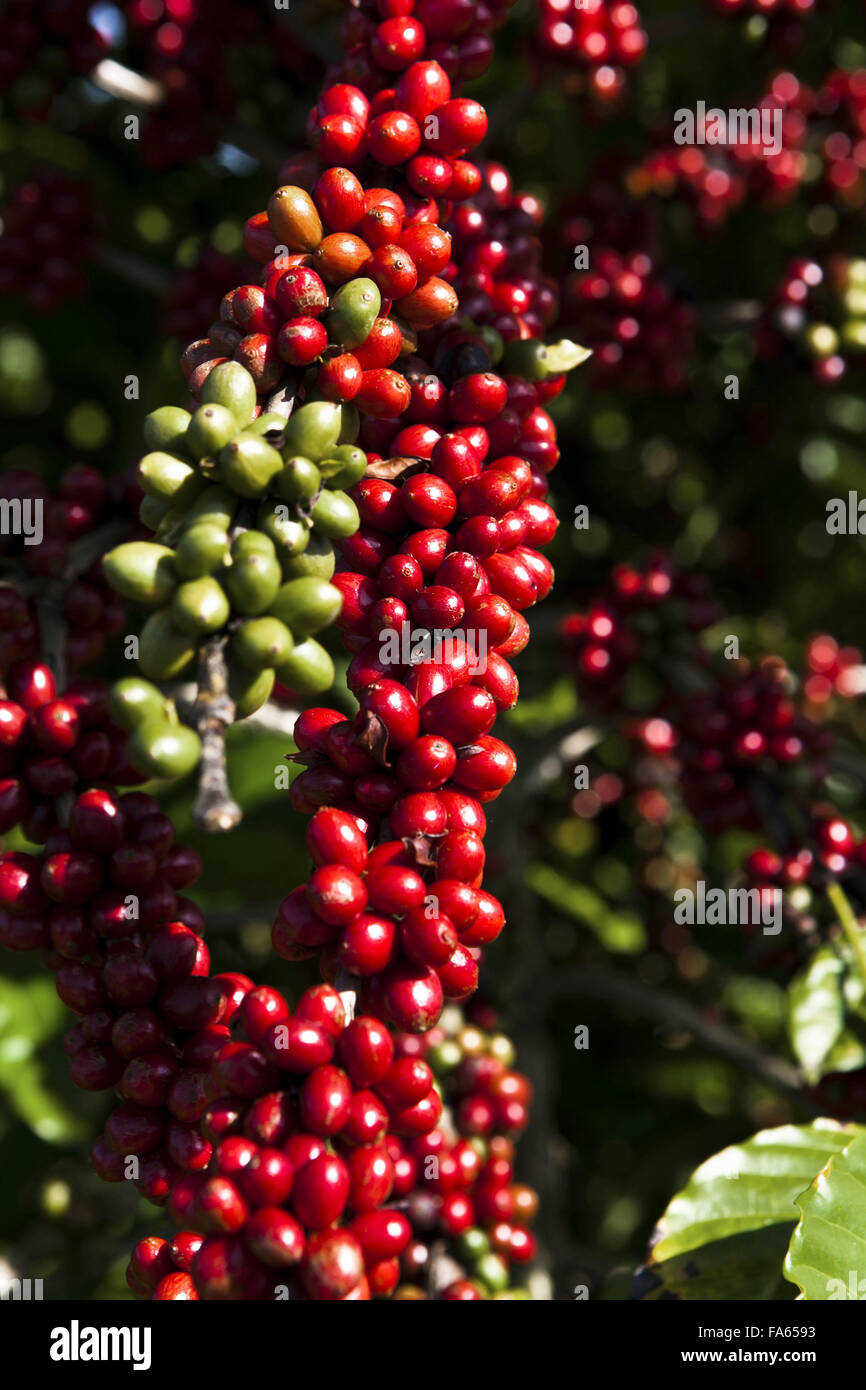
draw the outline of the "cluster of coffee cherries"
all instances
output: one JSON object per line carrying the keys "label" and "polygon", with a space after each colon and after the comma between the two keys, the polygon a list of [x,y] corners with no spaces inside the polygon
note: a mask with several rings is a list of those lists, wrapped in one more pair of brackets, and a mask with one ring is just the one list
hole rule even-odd
{"label": "cluster of coffee cherries", "polygon": [[401,1280],[393,1296],[398,1299],[437,1298],[445,1301],[525,1298],[530,1296],[514,1279],[517,1272],[536,1257],[536,1241],[530,1229],[537,1211],[537,1196],[529,1186],[514,1179],[515,1143],[527,1123],[532,1094],[529,1080],[514,1068],[515,1052],[509,1037],[497,1029],[496,1016],[488,1006],[472,1002],[466,1019],[459,1008],[449,1005],[438,1025],[422,1036],[398,1034],[395,1040],[397,1056],[426,1060],[440,1084],[446,1109],[438,1126],[427,1135],[406,1145],[408,1158],[419,1166],[418,1177],[408,1196],[407,1214],[414,1234],[401,1259]]}
{"label": "cluster of coffee cherries", "polygon": [[86,76],[102,57],[108,46],[105,35],[91,22],[89,0],[9,0],[0,19],[0,91],[14,112],[30,120],[42,120],[48,116],[53,99],[73,76]]}
{"label": "cluster of coffee cherries", "polygon": [[144,495],[140,518],[155,530],[154,540],[125,542],[105,555],[102,568],[114,589],[125,598],[154,608],[140,635],[138,663],[142,677],[119,682],[114,692],[114,715],[133,735],[130,752],[143,771],[156,776],[180,776],[198,762],[201,746],[196,732],[172,719],[157,683],[177,679],[191,669],[203,640],[224,634],[236,719],[247,717],[269,699],[275,681],[303,694],[323,691],[331,685],[335,671],[330,656],[313,635],[332,623],[342,607],[340,591],[329,582],[335,563],[332,541],[357,529],[359,511],[343,487],[356,481],[367,468],[363,450],[339,442],[344,423],[340,406],[325,400],[308,402],[290,416],[258,410],[255,379],[237,362],[218,363],[202,386],[202,402],[192,414],[178,407],[164,406],[147,416],[144,436],[150,451],[139,462],[138,476]]}
{"label": "cluster of coffee cherries", "polygon": [[626,253],[593,244],[590,269],[571,272],[563,289],[562,322],[579,326],[581,336],[594,350],[590,369],[598,385],[675,394],[683,390],[688,382],[691,360],[694,355],[697,330],[694,310],[661,276],[651,257],[644,251]]}
{"label": "cluster of coffee cherries", "polygon": [[545,0],[541,0],[536,27],[536,42],[542,55],[570,69],[586,69],[588,94],[600,105],[609,103],[621,94],[624,88],[627,70],[641,61],[647,49],[647,34],[642,28],[638,9],[626,0]]}
{"label": "cluster of coffee cherries", "polygon": [[[63,593],[56,598],[66,624],[64,659],[69,670],[78,671],[95,662],[103,651],[106,638],[121,631],[124,621],[124,605],[105,583],[98,557],[73,574],[76,543],[91,535],[101,525],[125,515],[131,516],[137,493],[129,478],[122,478],[112,487],[96,469],[84,464],[74,464],[64,470],[53,493],[38,475],[26,469],[9,468],[0,480],[0,497],[9,503],[14,524],[0,539],[0,575],[10,582],[0,584],[0,670],[24,659],[39,659],[40,631],[34,599],[51,588],[52,582],[64,575]],[[25,580],[27,596],[13,587],[16,576]]]}
{"label": "cluster of coffee cherries", "polygon": [[390,1294],[398,1279],[398,1259],[411,1237],[411,1226],[399,1206],[415,1174],[402,1159],[403,1146],[435,1128],[443,1110],[431,1069],[422,1059],[397,1056],[392,1036],[375,1017],[360,1016],[347,1023],[342,997],[327,984],[309,988],[292,1011],[282,994],[237,975],[219,977],[227,997],[220,1024],[189,1040],[198,1090],[195,1125],[168,1120],[167,1151],[179,1170],[167,1203],[176,1224],[189,1226],[190,1259],[178,1265],[165,1247],[159,1268],[141,1269],[142,1246],[134,1252],[128,1277],[134,1292],[155,1298],[365,1300]]}
{"label": "cluster of coffee cherries", "polygon": [[58,802],[82,787],[103,780],[132,784],[141,779],[128,762],[125,736],[109,717],[107,685],[96,678],[80,677],[70,682],[60,696],[50,667],[39,661],[23,660],[14,662],[5,672],[6,699],[0,700],[0,834],[5,834],[20,824],[28,840],[41,845],[59,830]]}
{"label": "cluster of coffee cherries", "polygon": [[98,222],[91,187],[87,180],[52,168],[33,170],[27,180],[12,187],[0,213],[0,295],[20,294],[33,312],[49,313],[82,295],[87,288],[83,268],[92,257],[97,242]]}
{"label": "cluster of coffee cherries", "polygon": [[796,258],[790,262],[783,279],[755,330],[756,345],[763,357],[776,357],[783,353],[795,362],[809,361],[815,379],[830,386],[844,376],[851,358],[859,358],[866,350],[866,259],[835,255],[824,268],[819,262],[805,258]]}
{"label": "cluster of coffee cherries", "polygon": [[493,44],[490,35],[504,23],[512,0],[496,0],[481,6],[469,0],[361,0],[345,19],[341,36],[347,54],[344,60],[328,74],[330,81],[353,83],[369,94],[389,90],[397,76],[422,57],[434,61],[445,71],[452,82],[465,82],[480,76],[493,60]]}

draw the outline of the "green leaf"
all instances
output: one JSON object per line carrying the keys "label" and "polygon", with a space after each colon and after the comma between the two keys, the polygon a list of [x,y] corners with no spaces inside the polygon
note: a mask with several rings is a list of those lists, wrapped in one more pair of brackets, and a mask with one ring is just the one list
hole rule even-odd
{"label": "green leaf", "polygon": [[866,1130],[859,1126],[857,1134],[843,1150],[830,1158],[797,1201],[801,1216],[790,1243],[784,1266],[786,1277],[800,1288],[800,1298],[810,1301],[866,1300]]}
{"label": "green leaf", "polygon": [[731,1146],[710,1158],[695,1171],[684,1189],[673,1198],[653,1234],[649,1258],[637,1277],[637,1296],[696,1298],[780,1297],[768,1291],[778,1287],[785,1242],[797,1216],[796,1200],[831,1154],[840,1152],[859,1130],[822,1119],[809,1126],[786,1126],[759,1132],[744,1144]]}
{"label": "green leaf", "polygon": [[794,1053],[810,1080],[817,1080],[822,1072],[822,1066],[842,1034],[845,1017],[845,1004],[841,979],[845,971],[844,964],[829,946],[817,950],[806,968],[791,983],[788,994],[788,1033]]}
{"label": "green leaf", "polygon": [[612,911],[602,897],[586,884],[574,882],[549,865],[534,862],[527,867],[526,880],[530,888],[565,914],[580,921],[592,930],[608,951],[624,954],[637,954],[646,948],[646,935],[643,925],[637,916],[620,910]]}
{"label": "green leaf", "polygon": [[49,1091],[43,1066],[36,1055],[37,1049],[60,1028],[65,1017],[65,1011],[51,980],[38,978],[25,980],[0,979],[0,1086],[11,1108],[39,1138],[49,1142],[70,1141],[83,1136],[85,1126]]}

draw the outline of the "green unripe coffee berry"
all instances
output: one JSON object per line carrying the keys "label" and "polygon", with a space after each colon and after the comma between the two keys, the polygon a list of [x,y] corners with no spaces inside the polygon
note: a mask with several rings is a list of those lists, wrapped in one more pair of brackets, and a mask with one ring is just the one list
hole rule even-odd
{"label": "green unripe coffee berry", "polygon": [[309,502],[322,488],[322,475],[318,467],[310,460],[299,455],[288,459],[280,473],[274,481],[273,487],[275,494],[289,502]]}
{"label": "green unripe coffee berry", "polygon": [[254,379],[240,363],[226,362],[217,365],[206,378],[200,397],[202,405],[216,404],[230,409],[242,430],[252,419],[257,405],[257,395]]}
{"label": "green unripe coffee berry", "polygon": [[225,566],[229,555],[229,539],[227,531],[218,525],[203,521],[185,531],[177,544],[174,563],[177,574],[182,580],[192,580],[216,573]]}
{"label": "green unripe coffee berry", "polygon": [[504,1260],[492,1251],[481,1256],[475,1264],[475,1274],[492,1293],[501,1292],[508,1288],[509,1278],[508,1268]]}
{"label": "green unripe coffee berry", "polygon": [[164,518],[171,509],[171,503],[161,498],[150,496],[145,494],[139,506],[138,515],[142,525],[155,532]]}
{"label": "green unripe coffee berry", "polygon": [[381,295],[376,283],[365,277],[357,277],[340,286],[331,297],[330,304],[325,316],[329,339],[348,350],[358,346],[366,340],[381,309]]}
{"label": "green unripe coffee berry", "polygon": [[274,411],[264,412],[246,426],[246,432],[269,437],[269,442],[273,443],[277,437],[281,438],[284,433],[287,422],[286,417]]}
{"label": "green unripe coffee berry", "polygon": [[155,451],[144,456],[138,466],[138,480],[145,493],[167,501],[174,505],[192,502],[204,488],[205,482],[195,468],[188,462],[164,451]]}
{"label": "green unripe coffee berry", "polygon": [[192,457],[198,460],[208,457],[215,457],[225,445],[229,443],[238,432],[237,420],[231,410],[224,406],[213,403],[200,406],[192,416],[186,439],[187,448]]}
{"label": "green unripe coffee berry", "polygon": [[237,559],[246,555],[257,554],[264,555],[270,558],[276,558],[276,549],[273,541],[265,532],[253,528],[249,528],[239,533],[232,542],[231,550],[232,558]]}
{"label": "green unripe coffee berry", "polygon": [[263,550],[242,550],[234,555],[231,566],[221,577],[221,581],[231,601],[232,607],[239,614],[254,616],[265,612],[271,605],[278,592],[282,578],[281,566],[271,546],[270,554]]}
{"label": "green unripe coffee berry", "polygon": [[329,689],[333,683],[335,675],[334,665],[327,651],[313,638],[307,638],[304,642],[296,645],[290,657],[276,668],[276,677],[280,682],[299,694],[319,694]]}
{"label": "green unripe coffee berry", "polygon": [[274,670],[268,669],[255,673],[229,666],[229,694],[235,704],[235,721],[246,718],[264,705],[270,697],[275,681]]}
{"label": "green unripe coffee berry", "polygon": [[313,577],[304,577],[291,580],[282,585],[270,607],[270,613],[281,620],[297,635],[308,636],[330,626],[338,617],[342,607],[342,595],[340,590],[326,581]]}
{"label": "green unripe coffee berry", "polygon": [[474,1263],[490,1251],[490,1241],[484,1230],[478,1227],[471,1227],[459,1235],[456,1242],[456,1254],[461,1261]]}
{"label": "green unripe coffee berry", "polygon": [[145,444],[148,450],[167,450],[174,453],[185,452],[185,436],[191,420],[189,412],[179,407],[168,405],[159,408],[150,413],[144,421],[143,434]]}
{"label": "green unripe coffee berry", "polygon": [[339,445],[329,457],[321,462],[320,471],[327,486],[331,488],[345,489],[355,485],[365,474],[367,466],[367,457],[363,450],[353,445]]}
{"label": "green unripe coffee berry", "polygon": [[282,560],[302,554],[306,549],[310,541],[311,529],[307,521],[296,518],[286,504],[273,504],[265,503],[259,509],[257,516],[258,525],[273,542],[277,553]]}
{"label": "green unripe coffee berry", "polygon": [[425,1057],[436,1077],[444,1076],[455,1070],[461,1063],[463,1054],[458,1044],[452,1039],[445,1038],[430,1047]]}
{"label": "green unripe coffee berry", "polygon": [[337,442],[338,446],[352,445],[356,442],[360,428],[360,415],[356,407],[351,402],[341,406],[341,426]]}
{"label": "green unripe coffee berry", "polygon": [[274,617],[260,617],[251,619],[240,626],[231,640],[229,651],[232,660],[246,670],[259,671],[279,665],[290,658],[294,645],[292,634],[284,624]]}
{"label": "green unripe coffee berry", "polygon": [[224,530],[228,531],[238,510],[239,502],[235,493],[229,488],[221,484],[213,484],[206,487],[191,505],[187,513],[186,524],[188,529],[203,521],[219,526]]}
{"label": "green unripe coffee berry", "polygon": [[317,533],[308,531],[308,543],[303,551],[295,553],[287,558],[281,558],[283,576],[287,579],[311,576],[320,579],[329,580],[334,574],[336,562],[333,547],[327,538]]}
{"label": "green unripe coffee berry", "polygon": [[287,457],[299,455],[315,462],[329,454],[339,441],[341,422],[340,406],[330,402],[319,401],[309,403],[294,411],[287,423],[283,453]]}
{"label": "green unripe coffee berry", "polygon": [[240,433],[219,452],[218,462],[222,480],[243,498],[261,498],[269,489],[271,482],[283,469],[283,460],[279,452],[270,445],[263,437],[248,433]]}
{"label": "green unripe coffee berry", "polygon": [[324,489],[312,507],[310,515],[315,529],[330,539],[344,539],[354,534],[360,525],[360,517],[355,502],[344,492],[337,489]]}
{"label": "green unripe coffee berry", "polygon": [[176,627],[182,632],[194,637],[216,632],[227,623],[231,611],[229,601],[221,585],[213,577],[203,577],[183,583],[176,590],[170,604],[171,617]]}
{"label": "green unripe coffee berry", "polygon": [[184,776],[197,765],[201,756],[201,744],[197,733],[187,726],[169,723],[165,720],[151,720],[139,726],[132,735],[129,745],[130,756],[135,766],[149,776],[163,778]]}
{"label": "green unripe coffee berry", "polygon": [[176,582],[172,551],[164,546],[148,541],[126,542],[112,549],[103,558],[103,571],[111,587],[123,597],[135,602],[153,605],[165,603],[174,591]]}
{"label": "green unripe coffee berry", "polygon": [[146,678],[157,681],[175,679],[184,673],[192,663],[196,652],[195,642],[176,628],[167,609],[163,608],[152,614],[145,623],[140,634],[139,649],[139,668]]}
{"label": "green unripe coffee berry", "polygon": [[138,677],[130,677],[119,680],[109,690],[109,710],[111,718],[118,726],[128,732],[146,722],[163,719],[165,714],[166,701],[162,692],[154,685]]}

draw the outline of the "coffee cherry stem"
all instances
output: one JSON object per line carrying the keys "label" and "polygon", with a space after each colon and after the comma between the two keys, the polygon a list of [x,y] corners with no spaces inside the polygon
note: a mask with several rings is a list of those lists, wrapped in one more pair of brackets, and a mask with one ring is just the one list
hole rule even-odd
{"label": "coffee cherry stem", "polygon": [[866,982],[866,938],[844,891],[840,883],[832,882],[827,885],[827,896],[834,909],[840,925],[856,959],[861,976]]}
{"label": "coffee cherry stem", "polygon": [[193,707],[193,722],[202,743],[202,755],[198,772],[198,788],[193,808],[193,820],[197,827],[209,832],[228,831],[236,827],[242,818],[240,807],[232,798],[228,782],[225,746],[225,728],[234,721],[235,706],[228,693],[228,674],[225,657],[226,636],[215,635],[203,642],[199,650],[197,695]]}
{"label": "coffee cherry stem", "polygon": [[357,1004],[357,995],[358,977],[342,967],[337,972],[334,986],[340,994],[346,1016],[347,1025],[354,1020]]}

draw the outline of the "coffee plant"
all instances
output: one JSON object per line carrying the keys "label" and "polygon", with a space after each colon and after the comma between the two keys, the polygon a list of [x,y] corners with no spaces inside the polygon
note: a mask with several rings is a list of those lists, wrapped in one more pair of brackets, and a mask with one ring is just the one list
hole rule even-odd
{"label": "coffee plant", "polygon": [[831,1301],[864,1298],[866,1127],[866,637],[861,622],[866,496],[866,32],[854,0],[665,4],[660,0],[296,0],[137,0],[9,2],[0,15],[0,413],[0,1009],[1,1295],[99,1301]]}

